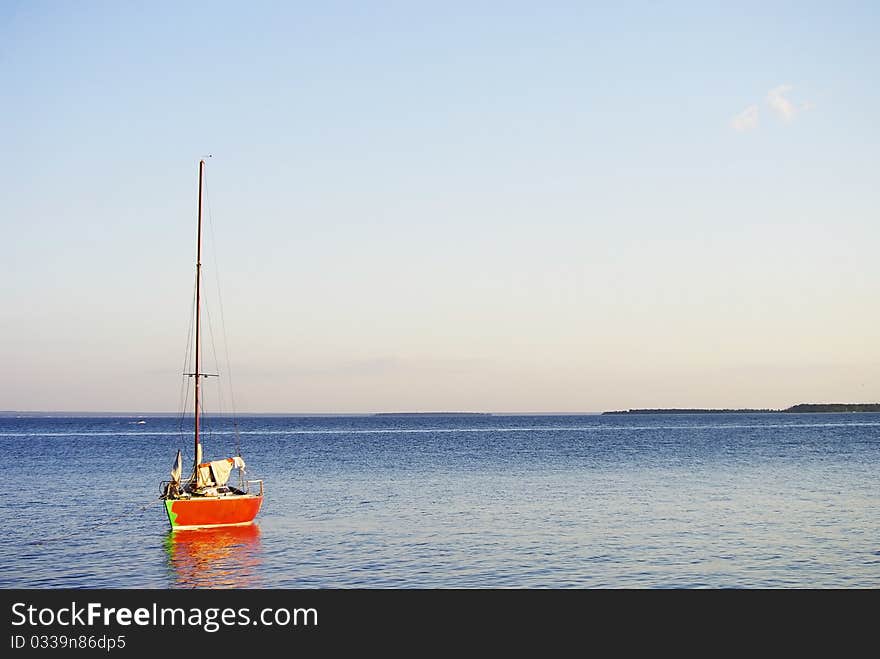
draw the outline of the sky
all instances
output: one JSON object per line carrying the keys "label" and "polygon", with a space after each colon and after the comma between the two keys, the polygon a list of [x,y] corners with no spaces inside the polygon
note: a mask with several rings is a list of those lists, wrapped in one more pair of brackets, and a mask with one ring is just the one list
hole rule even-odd
{"label": "sky", "polygon": [[340,413],[443,411],[578,413],[649,407],[783,408],[800,402],[880,402],[880,180],[879,4],[864,3],[546,2],[6,2],[0,15],[0,410],[175,412],[181,405],[181,376],[192,314],[198,160],[207,155],[205,286],[220,284],[208,306],[225,377],[239,412]]}

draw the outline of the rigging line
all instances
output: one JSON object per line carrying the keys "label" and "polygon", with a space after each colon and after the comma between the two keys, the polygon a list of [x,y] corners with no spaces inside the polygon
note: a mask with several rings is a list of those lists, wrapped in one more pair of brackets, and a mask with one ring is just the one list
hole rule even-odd
{"label": "rigging line", "polygon": [[[205,311],[207,318],[207,324],[213,358],[219,375],[219,361],[217,358],[217,354],[213,329],[213,324],[210,309],[209,296],[206,294],[203,298]],[[216,420],[224,415],[224,401],[222,384],[218,375],[216,393],[218,400],[216,406],[216,412],[212,420]],[[210,405],[205,405],[209,387],[205,386],[200,390],[203,392],[202,405],[210,410]],[[206,432],[215,427],[208,423],[205,424]],[[202,418],[207,421],[208,417],[204,413]],[[214,392],[213,387],[210,392]]]}
{"label": "rigging line", "polygon": [[[204,409],[204,400],[206,393],[202,387],[199,402],[199,409],[196,413],[200,414],[200,421],[199,444],[203,446],[202,451],[202,462],[205,462],[204,438],[209,432],[207,420],[202,413]],[[192,471],[185,484],[198,483],[198,472],[197,453],[192,458],[193,466]]]}
{"label": "rigging line", "polygon": [[[234,393],[234,389],[232,377],[231,361],[229,355],[228,338],[225,321],[225,316],[219,277],[219,259],[214,230],[214,225],[206,176],[204,182],[205,202],[207,213],[209,231],[214,258],[215,266],[214,270],[221,324],[223,344],[226,362],[226,370],[228,382],[232,418],[236,444],[236,453],[241,456],[240,443],[240,437]],[[217,385],[222,390],[223,386]]]}
{"label": "rigging line", "polygon": [[[193,286],[189,317],[189,324],[181,373],[188,373],[191,369],[188,368],[192,353],[192,342],[195,308],[196,286],[194,280]],[[188,377],[183,375],[181,385],[181,392],[179,402],[178,433],[183,437],[183,423],[186,412],[186,406],[188,402],[189,396]]]}
{"label": "rigging line", "polygon": [[184,395],[182,400],[180,416],[178,422],[178,429],[179,441],[183,442],[185,435],[184,436],[183,422],[185,418],[185,410],[187,409],[189,402],[189,395],[190,391],[189,382],[189,377],[186,375],[182,375],[182,386],[184,391]]}
{"label": "rigging line", "polygon": [[[211,433],[211,425],[209,417],[205,413],[205,404],[208,397],[207,386],[201,386],[200,391],[199,409],[200,419],[200,443],[204,443],[201,439]],[[203,448],[203,459],[205,457]]]}
{"label": "rigging line", "polygon": [[[210,306],[208,302],[208,297],[206,294],[204,298],[205,306],[205,310],[207,318],[208,331],[210,338],[212,354],[218,375],[218,379],[219,381],[220,365],[217,356],[215,341],[215,336],[213,332],[213,324],[210,312]],[[218,381],[218,414],[222,416],[224,409],[223,391],[222,384]]]}

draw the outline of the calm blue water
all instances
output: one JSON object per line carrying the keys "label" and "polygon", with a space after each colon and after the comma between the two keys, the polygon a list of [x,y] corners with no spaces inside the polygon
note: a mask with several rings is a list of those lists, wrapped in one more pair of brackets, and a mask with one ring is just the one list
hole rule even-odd
{"label": "calm blue water", "polygon": [[[71,418],[0,418],[0,439],[6,471],[7,495],[0,499],[4,543],[0,543],[0,587],[162,588],[451,587],[638,587],[880,587],[880,414],[712,415],[392,417],[249,417],[240,419],[242,449],[251,477],[266,480],[266,499],[257,524],[251,528],[171,533],[158,494],[158,481],[166,479],[178,446],[191,455],[189,422],[181,432],[176,418]],[[206,438],[206,459],[234,454],[235,436],[215,419]]]}

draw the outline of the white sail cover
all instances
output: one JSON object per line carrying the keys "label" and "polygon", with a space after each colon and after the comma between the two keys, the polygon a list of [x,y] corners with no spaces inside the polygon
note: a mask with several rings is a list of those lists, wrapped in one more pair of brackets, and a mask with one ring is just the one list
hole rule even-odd
{"label": "white sail cover", "polygon": [[197,485],[200,487],[207,486],[220,486],[225,485],[228,481],[233,468],[245,469],[245,463],[241,457],[236,457],[213,461],[199,464]]}
{"label": "white sail cover", "polygon": [[225,485],[229,479],[229,477],[233,467],[232,463],[232,459],[224,459],[222,460],[213,461],[209,463],[215,485],[220,486]]}

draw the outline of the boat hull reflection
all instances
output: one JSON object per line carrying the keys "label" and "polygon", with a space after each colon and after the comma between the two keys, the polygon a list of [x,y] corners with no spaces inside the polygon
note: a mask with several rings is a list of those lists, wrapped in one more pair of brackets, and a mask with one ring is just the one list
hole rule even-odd
{"label": "boat hull reflection", "polygon": [[173,586],[185,588],[251,588],[260,587],[259,576],[261,559],[260,530],[257,524],[211,528],[169,530],[165,543],[170,568],[173,574]]}

